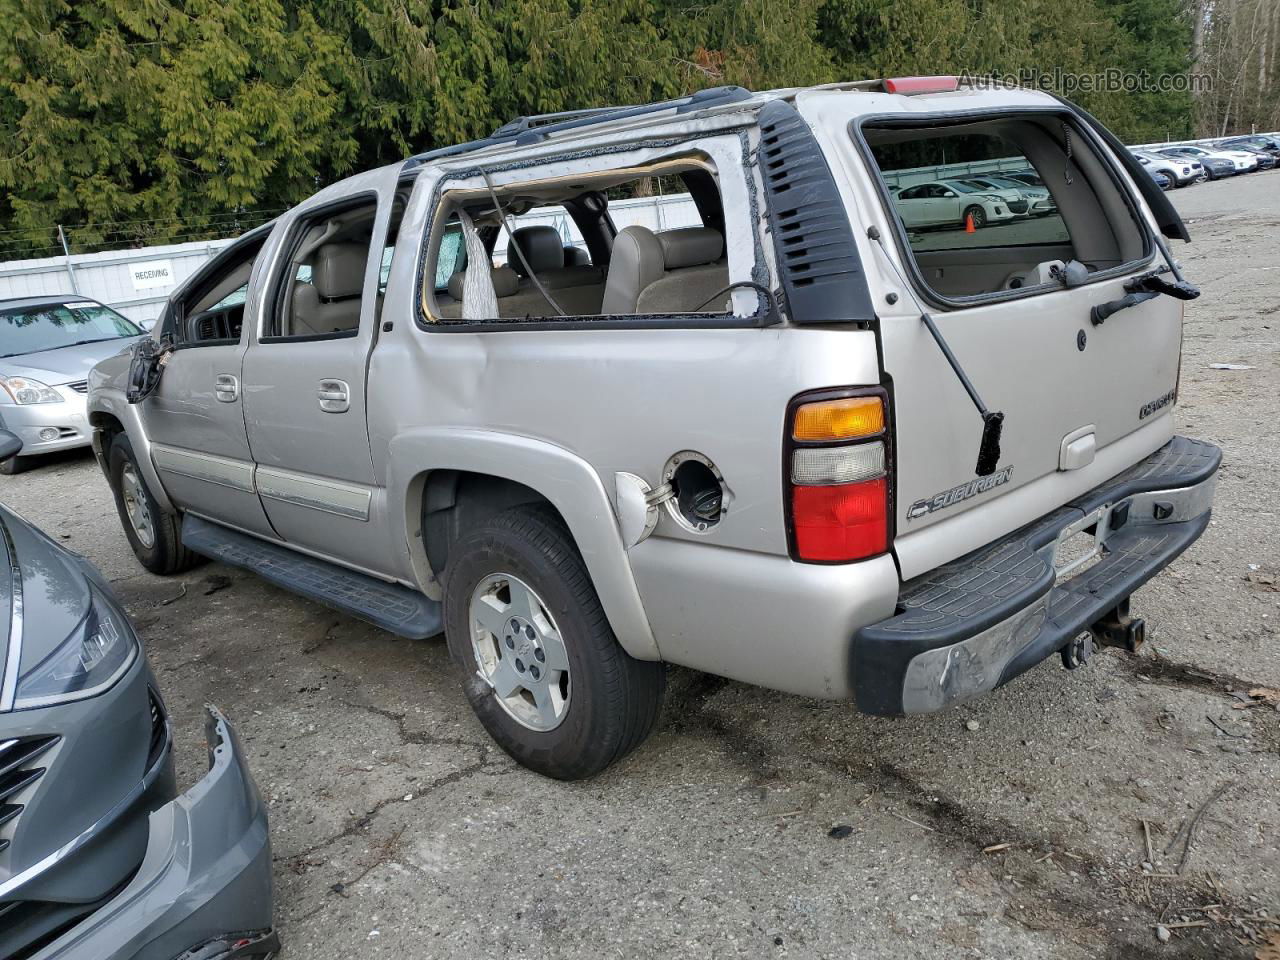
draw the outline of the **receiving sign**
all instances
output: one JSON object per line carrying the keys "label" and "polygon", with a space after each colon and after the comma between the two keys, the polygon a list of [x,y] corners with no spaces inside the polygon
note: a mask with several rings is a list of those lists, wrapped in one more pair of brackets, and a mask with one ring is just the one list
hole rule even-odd
{"label": "receiving sign", "polygon": [[133,285],[136,290],[141,290],[173,286],[175,282],[171,260],[154,260],[130,264]]}

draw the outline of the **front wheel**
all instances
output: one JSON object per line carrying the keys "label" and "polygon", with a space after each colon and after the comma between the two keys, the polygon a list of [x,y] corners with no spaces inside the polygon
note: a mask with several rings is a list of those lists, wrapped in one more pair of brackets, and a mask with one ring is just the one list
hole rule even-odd
{"label": "front wheel", "polygon": [[155,574],[168,575],[183,572],[199,563],[201,558],[182,545],[180,534],[180,518],[164,509],[157,503],[145,483],[127,436],[120,434],[112,440],[107,454],[109,479],[125,534],[135,555],[144,568]]}
{"label": "front wheel", "polygon": [[575,780],[593,776],[637,747],[656,726],[665,688],[665,665],[633,658],[617,643],[579,553],[559,516],[544,506],[520,506],[503,512],[464,533],[451,548],[443,603],[449,652],[462,671],[464,692],[482,725],[503,750],[528,769],[556,779]]}
{"label": "front wheel", "polygon": [[966,228],[971,220],[975,229],[981,228],[986,224],[987,216],[985,209],[981,206],[976,204],[966,208],[963,219],[963,222]]}
{"label": "front wheel", "polygon": [[25,471],[30,467],[32,458],[26,457],[14,456],[0,462],[0,475],[11,476]]}

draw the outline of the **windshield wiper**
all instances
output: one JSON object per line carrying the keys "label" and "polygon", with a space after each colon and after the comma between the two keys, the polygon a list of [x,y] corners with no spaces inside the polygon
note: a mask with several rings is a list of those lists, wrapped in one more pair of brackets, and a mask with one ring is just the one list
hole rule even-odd
{"label": "windshield wiper", "polygon": [[69,345],[74,346],[78,346],[101,342],[105,342],[110,340],[123,338],[122,337],[108,337],[87,339],[76,341]]}

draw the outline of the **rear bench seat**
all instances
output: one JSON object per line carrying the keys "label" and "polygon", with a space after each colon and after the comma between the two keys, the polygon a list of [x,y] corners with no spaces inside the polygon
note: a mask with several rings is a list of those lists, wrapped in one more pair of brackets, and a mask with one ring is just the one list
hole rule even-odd
{"label": "rear bench seat", "polygon": [[655,233],[642,226],[631,226],[620,231],[615,241],[603,301],[603,311],[608,314],[640,314],[693,312],[700,309],[716,313],[724,308],[723,304],[702,304],[728,285],[728,272],[722,235],[714,229],[703,227],[684,228]]}
{"label": "rear bench seat", "polygon": [[514,270],[519,278],[519,289],[514,298],[501,304],[503,316],[555,315],[555,309],[548,303],[529,276],[525,261],[561,308],[569,315],[594,315],[600,313],[604,276],[601,270],[588,264],[566,265],[566,250],[558,231],[550,225],[536,225],[518,229],[513,232],[507,248],[507,266]]}
{"label": "rear bench seat", "polygon": [[[616,240],[606,283],[600,283],[601,271],[593,267],[563,267],[563,250],[558,233],[552,227],[536,226],[515,231],[512,243],[518,243],[540,281],[568,316],[713,312],[730,310],[728,293],[718,302],[706,302],[729,285],[723,238],[717,230],[703,227],[684,228],[656,233],[638,225],[623,229]],[[501,318],[556,316],[556,312],[529,277],[517,272],[524,269],[517,253],[508,246],[508,265],[492,269],[492,276]],[[449,299],[439,298],[439,315],[447,319],[461,318],[464,272],[457,272],[448,280]]]}

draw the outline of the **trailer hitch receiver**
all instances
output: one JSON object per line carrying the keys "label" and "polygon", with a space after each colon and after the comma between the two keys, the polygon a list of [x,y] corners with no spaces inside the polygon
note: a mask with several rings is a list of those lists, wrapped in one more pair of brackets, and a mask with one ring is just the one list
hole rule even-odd
{"label": "trailer hitch receiver", "polygon": [[1126,597],[1115,607],[1090,626],[1090,632],[1098,646],[1120,647],[1131,653],[1136,653],[1145,641],[1145,620],[1130,616],[1130,598]]}

